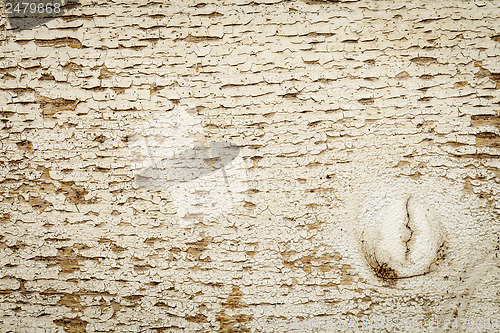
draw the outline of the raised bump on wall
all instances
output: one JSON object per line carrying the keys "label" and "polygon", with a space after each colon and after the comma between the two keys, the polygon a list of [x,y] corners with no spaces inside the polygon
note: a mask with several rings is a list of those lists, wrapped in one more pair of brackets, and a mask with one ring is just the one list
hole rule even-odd
{"label": "raised bump on wall", "polygon": [[422,197],[411,195],[398,195],[391,197],[386,197],[374,207],[368,208],[370,212],[365,218],[370,220],[365,223],[362,234],[362,250],[369,264],[379,278],[390,279],[408,278],[425,274],[429,272],[432,264],[439,259],[444,242],[438,216]]}

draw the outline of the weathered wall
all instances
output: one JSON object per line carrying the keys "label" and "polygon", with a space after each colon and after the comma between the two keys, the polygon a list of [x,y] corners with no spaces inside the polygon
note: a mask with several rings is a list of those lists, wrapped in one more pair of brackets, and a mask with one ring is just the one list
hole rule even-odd
{"label": "weathered wall", "polygon": [[[421,320],[499,320],[499,291],[500,67],[500,8],[498,1],[291,1],[269,0],[193,1],[84,0],[62,17],[31,29],[13,32],[4,17],[0,34],[0,103],[1,121],[0,318],[2,331],[23,332],[266,332],[311,331],[313,327],[335,331],[334,324],[348,319]],[[229,141],[242,148],[226,167],[173,184],[137,179],[149,165],[139,159],[176,153],[177,147],[207,147],[209,142]],[[396,330],[415,332],[426,330],[399,326]]]}

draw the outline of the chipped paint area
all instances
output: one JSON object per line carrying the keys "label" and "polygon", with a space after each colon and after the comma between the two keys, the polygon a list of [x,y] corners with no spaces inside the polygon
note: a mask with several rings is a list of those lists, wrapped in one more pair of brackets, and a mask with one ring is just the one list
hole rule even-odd
{"label": "chipped paint area", "polygon": [[[268,0],[196,1],[81,0],[72,4],[62,16],[26,30],[12,31],[4,14],[0,15],[0,164],[0,331],[27,332],[308,332],[319,319],[328,332],[338,320],[426,320],[434,315],[444,320],[495,320],[500,312],[499,288],[500,96],[500,8],[497,1],[370,1]],[[154,147],[152,156],[162,161],[162,174],[178,175],[173,156],[194,148],[198,163],[174,185],[157,181],[148,168],[155,163],[134,160],[134,150]],[[208,143],[230,143],[237,148],[227,161]],[[137,133],[145,134],[156,146],[137,144]],[[189,116],[177,114],[185,106]],[[415,332],[401,325],[400,331]]]}

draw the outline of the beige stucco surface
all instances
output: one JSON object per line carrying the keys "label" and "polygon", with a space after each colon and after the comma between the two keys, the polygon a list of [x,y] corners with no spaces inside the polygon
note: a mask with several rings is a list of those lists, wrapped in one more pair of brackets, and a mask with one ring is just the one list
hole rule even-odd
{"label": "beige stucco surface", "polygon": [[[450,332],[491,332],[499,330],[500,93],[500,3],[496,1],[312,1],[248,0],[220,1],[82,1],[63,16],[28,30],[12,31],[3,13],[0,30],[0,331],[6,332],[277,332],[339,331],[350,320],[394,322],[390,332],[427,332],[429,323],[451,326]],[[221,168],[212,144],[223,142],[238,147]],[[177,158],[187,151],[196,152],[180,164]],[[365,331],[385,331],[375,327],[360,327]]]}

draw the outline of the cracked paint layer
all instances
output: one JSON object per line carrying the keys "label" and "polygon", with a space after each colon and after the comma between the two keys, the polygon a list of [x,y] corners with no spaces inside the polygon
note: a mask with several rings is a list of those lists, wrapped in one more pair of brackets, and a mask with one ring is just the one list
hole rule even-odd
{"label": "cracked paint layer", "polygon": [[[389,279],[409,278],[430,273],[432,268],[437,269],[434,264],[441,260],[443,255],[441,250],[445,242],[440,220],[442,218],[437,214],[431,203],[423,199],[428,196],[424,193],[398,193],[398,188],[388,188],[377,197],[373,196],[370,198],[363,216],[361,223],[365,225],[362,231],[362,239],[364,255],[378,277]],[[403,188],[407,189],[411,186],[405,185]]]}
{"label": "cracked paint layer", "polygon": [[[335,331],[334,324],[342,320],[425,320],[435,315],[441,320],[498,320],[500,155],[499,8],[497,1],[369,1],[269,0],[196,1],[83,0],[69,1],[61,16],[24,30],[12,27],[0,4],[0,327],[2,331],[25,332],[298,332],[318,330]],[[146,162],[130,158],[137,148],[154,148],[151,156],[162,161],[163,174],[181,178],[179,182],[156,184]],[[193,173],[166,172],[175,161],[171,156],[187,151],[194,155],[180,160],[194,163]],[[231,143],[238,151],[227,159],[209,149],[210,143]],[[137,133],[153,140],[154,146],[138,144]],[[416,332],[402,324],[399,331]],[[145,175],[146,186],[136,180]],[[187,107],[188,116],[178,113]]]}

